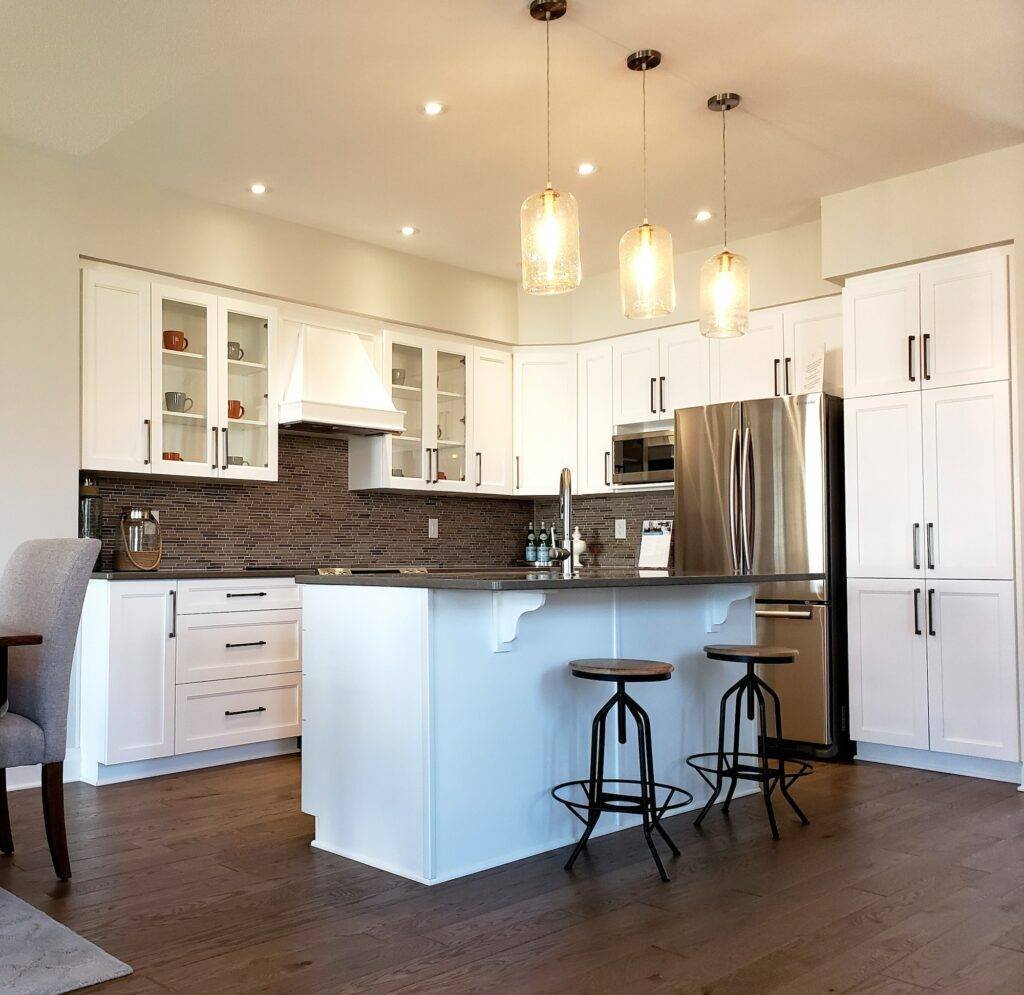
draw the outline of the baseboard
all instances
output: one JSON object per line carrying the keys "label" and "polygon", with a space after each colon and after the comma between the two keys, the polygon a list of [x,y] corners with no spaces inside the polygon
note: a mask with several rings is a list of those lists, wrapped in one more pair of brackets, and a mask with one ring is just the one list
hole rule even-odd
{"label": "baseboard", "polygon": [[[22,790],[28,788],[38,788],[41,784],[41,765],[34,765],[7,769],[7,787],[8,791]],[[64,783],[70,783],[80,780],[81,761],[79,749],[67,749],[64,764]]]}
{"label": "baseboard", "polygon": [[212,767],[299,752],[295,736],[284,739],[184,754],[170,757],[112,765],[82,763],[79,779],[93,786],[100,786]]}
{"label": "baseboard", "polygon": [[1018,762],[994,760],[939,752],[859,742],[856,755],[857,760],[1013,783],[1020,785],[1022,781],[1022,765]]}

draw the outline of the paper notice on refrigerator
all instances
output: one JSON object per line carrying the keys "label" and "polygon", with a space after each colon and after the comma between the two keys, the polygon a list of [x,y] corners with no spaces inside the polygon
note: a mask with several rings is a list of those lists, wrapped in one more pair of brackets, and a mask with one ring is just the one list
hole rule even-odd
{"label": "paper notice on refrigerator", "polygon": [[808,357],[803,372],[803,381],[799,388],[799,393],[814,393],[823,391],[823,382],[825,358],[824,348],[813,351]]}
{"label": "paper notice on refrigerator", "polygon": [[637,565],[639,569],[667,569],[671,547],[673,520],[645,520],[643,526],[640,551]]}

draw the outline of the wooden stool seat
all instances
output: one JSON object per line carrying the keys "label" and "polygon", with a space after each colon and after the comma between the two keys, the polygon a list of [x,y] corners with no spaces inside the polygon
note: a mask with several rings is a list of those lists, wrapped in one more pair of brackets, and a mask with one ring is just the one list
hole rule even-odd
{"label": "wooden stool seat", "polygon": [[746,645],[709,645],[704,647],[704,651],[709,659],[723,661],[766,665],[794,663],[797,659],[799,654],[796,649],[774,646]]}
{"label": "wooden stool seat", "polygon": [[638,659],[592,658],[571,661],[568,666],[574,676],[588,679],[614,681],[647,681],[668,679],[674,671],[674,666],[668,662]]}

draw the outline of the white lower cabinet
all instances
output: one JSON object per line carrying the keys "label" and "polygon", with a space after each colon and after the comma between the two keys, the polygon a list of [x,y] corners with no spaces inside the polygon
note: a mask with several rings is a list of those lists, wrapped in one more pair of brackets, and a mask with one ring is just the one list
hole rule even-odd
{"label": "white lower cabinet", "polygon": [[858,741],[999,760],[1019,761],[1019,749],[1013,581],[930,580],[922,579],[852,579],[848,580],[850,705],[851,737]]}
{"label": "white lower cabinet", "polygon": [[[150,760],[209,749],[300,736],[301,630],[300,591],[292,578],[233,580],[91,580],[83,609],[81,649],[82,687],[81,731],[83,768]],[[293,607],[251,610],[276,601]]]}

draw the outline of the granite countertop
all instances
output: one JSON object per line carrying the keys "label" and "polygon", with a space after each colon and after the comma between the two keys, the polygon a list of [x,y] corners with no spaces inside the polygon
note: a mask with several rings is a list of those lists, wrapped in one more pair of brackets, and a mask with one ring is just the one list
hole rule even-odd
{"label": "granite countertop", "polygon": [[247,570],[243,569],[182,569],[169,568],[150,571],[121,571],[113,570],[93,572],[90,578],[100,580],[183,580],[206,579],[213,580],[251,578],[297,577],[301,574],[313,574],[313,568],[272,568]]}
{"label": "granite countertop", "polygon": [[755,584],[783,581],[811,581],[825,579],[822,573],[687,576],[664,571],[639,570],[635,568],[584,569],[571,579],[564,579],[559,571],[518,569],[470,570],[456,570],[417,574],[370,574],[335,576],[304,575],[296,577],[297,583],[302,584],[491,591],[508,591],[630,587],[695,586],[730,584]]}

